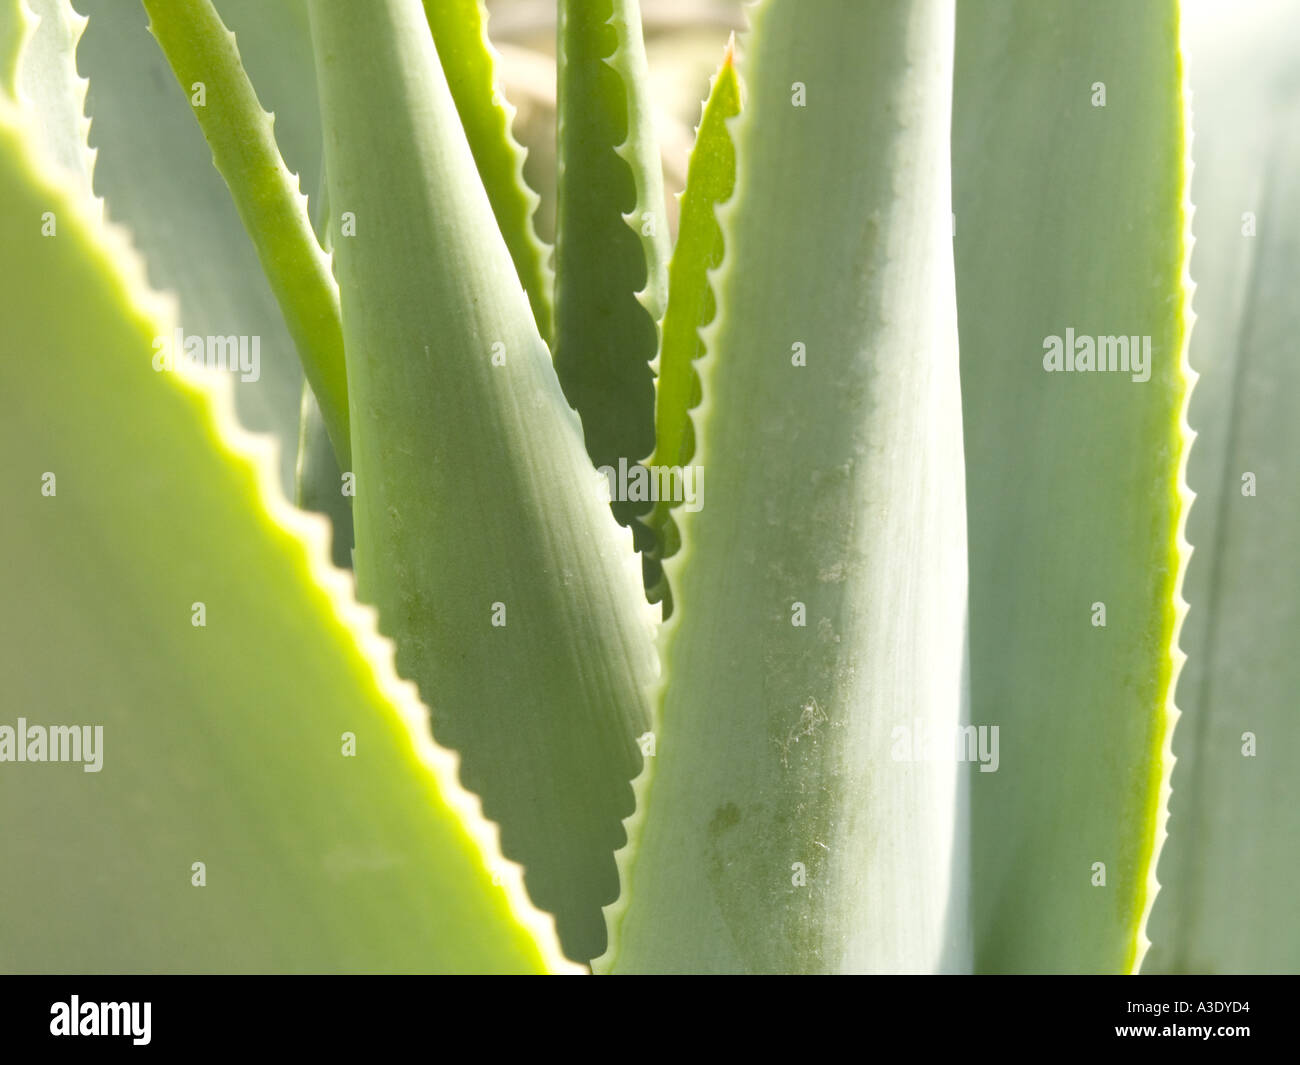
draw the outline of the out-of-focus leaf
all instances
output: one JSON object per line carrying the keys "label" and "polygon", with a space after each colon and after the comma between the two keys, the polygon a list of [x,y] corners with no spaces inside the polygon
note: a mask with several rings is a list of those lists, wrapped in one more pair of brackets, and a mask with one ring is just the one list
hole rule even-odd
{"label": "out-of-focus leaf", "polygon": [[741,69],[749,96],[735,127],[736,193],[720,213],[726,256],[714,280],[719,316],[705,332],[701,404],[696,413],[697,458],[709,480],[703,509],[681,513],[683,550],[667,564],[677,604],[665,633],[663,692],[647,794],[630,834],[623,896],[611,913],[611,949],[597,967],[618,972],[923,971],[968,967],[964,787],[955,760],[925,760],[921,737],[904,752],[897,731],[952,738],[964,712],[965,534],[955,298],[949,226],[949,146],[953,5],[860,2],[819,5],[816,19],[801,0],[769,0],[755,9],[751,59]]}
{"label": "out-of-focus leaf", "polygon": [[1300,422],[1295,413],[1300,381],[1294,338],[1300,334],[1300,305],[1294,293],[1300,265],[1300,12],[1293,3],[1269,0],[1242,6],[1197,2],[1184,5],[1194,130],[1192,182],[1196,324],[1190,347],[1191,366],[1201,375],[1188,416],[1198,435],[1189,459],[1188,479],[1197,496],[1187,524],[1194,551],[1187,574],[1188,619],[1182,642],[1189,656],[1177,693],[1183,716],[1175,733],[1169,837],[1158,868],[1161,889],[1151,919],[1151,949],[1144,972],[1300,972],[1300,938],[1295,883],[1300,867],[1300,732],[1297,722],[1300,618]]}
{"label": "out-of-focus leaf", "polygon": [[[972,773],[972,888],[977,970],[1127,972],[1141,959],[1167,791],[1182,570],[1187,554],[1180,530],[1189,501],[1180,473],[1186,450],[1187,227],[1184,110],[1176,2],[1059,4],[1020,0],[958,5],[953,135],[955,235],[969,510],[972,722],[999,733],[996,771]],[[1069,349],[1120,369],[1047,372],[1048,359]],[[1124,362],[1115,346],[1099,349],[1096,337],[1122,339]]]}
{"label": "out-of-focus leaf", "polygon": [[[356,235],[336,237],[353,427],[355,566],[360,594],[380,607],[380,627],[397,641],[399,671],[417,682],[432,708],[435,737],[462,754],[462,782],[483,797],[484,811],[501,825],[503,851],[523,863],[533,900],[557,914],[561,939],[571,958],[587,960],[604,949],[603,905],[619,894],[613,852],[626,840],[622,821],[634,807],[630,781],[642,767],[636,740],[648,726],[647,686],[654,676],[651,609],[645,601],[630,535],[616,526],[584,450],[578,418],[567,404],[477,172],[418,0],[313,0],[312,11],[332,208],[356,212]],[[424,106],[407,107],[413,93]]]}
{"label": "out-of-focus leaf", "polygon": [[[7,516],[0,526],[0,550],[9,561],[0,662],[7,683],[0,730],[0,802],[6,825],[0,859],[0,968],[9,971],[533,971],[562,964],[549,922],[527,904],[518,870],[494,857],[493,832],[457,784],[453,757],[432,745],[415,694],[392,673],[391,652],[323,557],[323,526],[296,515],[275,490],[265,448],[253,463],[226,442],[235,431],[226,391],[151,367],[152,341],[173,329],[175,307],[146,292],[141,269],[118,232],[105,232],[71,180],[31,156],[12,103],[0,103],[0,240],[9,264],[0,295],[0,431]],[[58,219],[55,234],[42,235],[45,212]],[[60,752],[73,761],[49,759],[61,726]]]}

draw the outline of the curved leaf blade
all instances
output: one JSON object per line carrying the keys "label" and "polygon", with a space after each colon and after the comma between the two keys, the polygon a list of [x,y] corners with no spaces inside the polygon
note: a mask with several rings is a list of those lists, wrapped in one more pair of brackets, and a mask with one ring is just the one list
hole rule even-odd
{"label": "curved leaf blade", "polygon": [[[356,480],[354,557],[359,593],[379,606],[381,628],[397,642],[399,671],[417,682],[433,709],[434,736],[462,754],[462,783],[483,797],[485,813],[501,825],[503,851],[525,865],[528,888],[538,905],[555,913],[568,955],[584,961],[604,949],[603,905],[619,893],[613,851],[625,842],[622,821],[632,810],[631,778],[641,769],[636,738],[648,727],[647,688],[654,675],[651,608],[645,603],[630,537],[614,523],[583,447],[579,419],[568,407],[476,170],[418,0],[383,0],[363,7],[347,0],[312,0],[331,205],[357,214],[356,235],[338,237],[335,252],[343,303]],[[406,107],[413,89],[426,106]]]}

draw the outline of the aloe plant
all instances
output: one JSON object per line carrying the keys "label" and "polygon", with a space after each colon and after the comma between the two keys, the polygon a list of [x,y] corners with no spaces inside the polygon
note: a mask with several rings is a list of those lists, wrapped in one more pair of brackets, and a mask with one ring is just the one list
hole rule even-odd
{"label": "aloe plant", "polygon": [[[9,821],[0,872],[0,967],[17,971],[1082,972],[1289,970],[1300,966],[1300,929],[1285,900],[1298,861],[1285,637],[1297,631],[1295,588],[1257,582],[1297,535],[1281,347],[1296,261],[1289,141],[1295,18],[1244,20],[1222,33],[1209,9],[1157,2],[758,0],[738,41],[706,19],[718,56],[677,201],[668,195],[647,32],[637,0],[556,0],[554,59],[555,170],[531,190],[483,0],[0,0],[0,226],[6,251],[3,381],[10,699],[0,720],[0,798]],[[1257,874],[1258,915],[1231,883],[1227,862]],[[1269,60],[1236,81],[1242,58],[1267,39]],[[555,247],[538,238],[539,206],[555,209]],[[1276,124],[1242,133],[1239,107]],[[1202,136],[1221,153],[1192,172]]]}

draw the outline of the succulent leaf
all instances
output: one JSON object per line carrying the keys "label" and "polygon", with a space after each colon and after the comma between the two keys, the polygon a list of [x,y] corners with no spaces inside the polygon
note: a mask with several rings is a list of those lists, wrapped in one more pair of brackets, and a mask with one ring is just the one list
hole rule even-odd
{"label": "succulent leaf", "polygon": [[626,853],[624,895],[610,911],[612,948],[596,968],[616,972],[957,971],[970,965],[965,914],[965,797],[956,763],[897,757],[896,729],[955,730],[964,715],[965,552],[961,425],[948,177],[953,8],[951,4],[844,3],[821,6],[815,19],[801,0],[767,0],[753,10],[752,49],[741,69],[749,97],[733,129],[737,166],[735,195],[719,212],[726,256],[712,280],[720,313],[705,332],[701,404],[696,413],[697,460],[709,478],[704,508],[681,515],[683,549],[667,566],[677,604],[663,636],[664,675],[655,747]]}
{"label": "succulent leaf", "polygon": [[554,331],[552,296],[554,276],[549,263],[551,249],[539,240],[533,220],[540,199],[523,179],[525,153],[510,130],[515,110],[502,93],[496,74],[496,57],[487,33],[488,15],[484,0],[424,0],[425,13],[460,119],[501,230],[534,313],[539,332],[549,345]]}
{"label": "succulent leaf", "polygon": [[[482,797],[486,814],[501,824],[503,852],[524,864],[532,899],[555,914],[569,956],[585,961],[604,949],[603,906],[619,893],[613,853],[622,843],[641,759],[636,740],[648,727],[648,686],[654,679],[653,611],[645,602],[630,535],[616,526],[584,448],[580,423],[565,399],[479,176],[418,0],[314,0],[311,6],[332,210],[355,212],[356,235],[339,234],[334,251],[341,289],[353,431],[355,566],[360,596],[379,605],[381,629],[397,642],[399,671],[417,682],[432,711],[434,735],[461,755],[462,782]],[[405,105],[414,90],[423,106]]]}
{"label": "succulent leaf", "polygon": [[1189,458],[1188,480],[1198,496],[1188,520],[1188,537],[1196,547],[1187,571],[1186,596],[1191,605],[1182,641],[1188,655],[1177,693],[1184,714],[1177,730],[1168,838],[1158,867],[1162,888],[1151,917],[1151,947],[1143,972],[1292,973],[1300,970],[1300,937],[1294,883],[1300,852],[1300,730],[1296,726],[1295,694],[1300,685],[1300,658],[1294,653],[1300,626],[1300,569],[1296,564],[1300,511],[1296,490],[1300,434],[1294,406],[1300,386],[1294,343],[1300,324],[1293,283],[1300,274],[1300,84],[1294,59],[1300,46],[1300,19],[1294,4],[1275,1],[1230,7],[1195,0],[1184,4],[1196,166],[1192,178],[1196,326],[1191,339],[1189,360],[1200,377],[1188,414],[1198,438]]}
{"label": "succulent leaf", "polygon": [[182,89],[188,94],[196,84],[201,87],[192,99],[194,114],[212,150],[213,161],[227,183],[295,341],[307,379],[314,391],[341,469],[350,469],[347,384],[338,291],[328,257],[317,239],[298,180],[286,167],[276,142],[273,116],[264,111],[241,61],[234,34],[228,30],[210,0],[142,0],[150,18],[149,28],[160,44]]}
{"label": "succulent leaf", "polygon": [[155,372],[152,340],[171,333],[177,305],[151,292],[121,230],[107,229],[74,175],[44,156],[31,121],[8,99],[0,104],[0,243],[23,263],[0,289],[4,352],[0,362],[0,441],[8,519],[0,525],[0,547],[15,564],[5,595],[6,637],[0,652],[8,693],[0,729],[0,801],[7,822],[0,892],[22,902],[22,917],[0,921],[0,969],[19,972],[338,971],[566,971],[550,922],[527,902],[519,869],[499,857],[492,828],[456,782],[454,757],[433,745],[416,694],[392,670],[392,650],[324,556],[324,522],[295,512],[277,491],[268,447],[238,430],[230,406],[230,382],[201,371]]}
{"label": "succulent leaf", "polygon": [[[693,362],[705,354],[699,331],[712,321],[717,309],[708,274],[722,262],[724,246],[715,208],[730,198],[735,184],[735,153],[726,122],[738,114],[741,106],[740,84],[734,67],[734,40],[729,44],[704,106],[681,203],[678,237],[670,263],[667,308],[661,329],[655,416],[655,452],[649,463],[652,470],[681,470],[680,490],[662,494],[645,521],[656,532],[651,558],[658,563],[678,550],[681,538],[670,511],[684,501],[687,471],[695,452],[694,427],[689,413],[700,403],[700,381]],[[662,601],[665,619],[671,614],[671,591],[659,567],[657,581],[646,586],[652,602]]]}
{"label": "succulent leaf", "polygon": [[1185,104],[1176,2],[1059,4],[1001,0],[958,7],[953,139],[956,262],[969,507],[972,724],[999,732],[997,771],[972,772],[972,894],[978,971],[1130,972],[1140,965],[1168,794],[1179,627],[1186,608],[1179,591],[1189,549],[1181,532],[1191,498],[1182,475],[1190,439],[1185,418],[1190,289]]}
{"label": "succulent leaf", "polygon": [[[663,314],[667,289],[668,236],[660,161],[655,139],[638,0],[560,0],[558,42],[558,148],[555,367],[566,396],[581,417],[589,456],[597,468],[624,471],[647,458],[654,447],[654,389],[651,363],[658,349],[657,323]],[[643,551],[654,542],[649,530],[632,519],[647,509],[645,501],[615,500],[613,510],[621,524],[631,525]]]}

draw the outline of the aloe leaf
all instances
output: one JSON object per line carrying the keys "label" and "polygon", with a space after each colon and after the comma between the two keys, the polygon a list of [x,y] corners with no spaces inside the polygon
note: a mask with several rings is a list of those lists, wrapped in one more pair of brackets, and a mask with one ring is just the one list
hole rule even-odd
{"label": "aloe leaf", "polygon": [[524,864],[533,901],[555,914],[566,953],[583,961],[601,952],[605,936],[601,906],[619,893],[613,853],[622,843],[641,759],[636,740],[649,726],[646,687],[653,679],[652,613],[644,597],[629,534],[617,528],[583,448],[580,423],[564,397],[477,172],[418,0],[386,0],[361,6],[346,0],[313,0],[312,7],[331,205],[356,213],[356,235],[339,234],[336,247],[346,341],[356,480],[354,561],[360,595],[379,606],[381,628],[397,642],[399,671],[418,683],[433,712],[434,735],[462,756],[462,783],[482,796],[486,814],[501,825],[503,852]]}
{"label": "aloe leaf", "polygon": [[515,111],[501,92],[497,82],[494,55],[486,30],[488,15],[483,0],[424,0],[424,7],[436,48],[479,172],[523,287],[527,291],[540,334],[550,344],[554,327],[551,295],[554,279],[549,263],[550,250],[538,238],[532,221],[540,200],[523,179],[524,152],[510,131]]}
{"label": "aloe leaf", "polygon": [[[0,106],[0,239],[12,258],[0,294],[5,353],[0,360],[0,442],[8,519],[0,525],[0,548],[15,564],[6,588],[1,663],[8,688],[0,735],[0,801],[8,826],[0,868],[0,967],[7,971],[535,971],[563,966],[549,922],[527,904],[518,870],[494,856],[493,831],[455,781],[454,758],[432,744],[415,694],[392,671],[392,652],[323,557],[323,523],[296,514],[275,491],[269,455],[234,428],[227,386],[151,367],[151,344],[173,328],[175,305],[150,293],[120,231],[107,231],[67,173],[36,161],[12,102]],[[55,762],[56,726],[86,727],[62,738]],[[55,235],[41,235],[46,211],[58,219]]]}
{"label": "aloe leaf", "polygon": [[[654,386],[650,364],[658,349],[657,323],[663,314],[667,288],[668,235],[659,158],[654,135],[638,0],[560,0],[558,40],[558,164],[556,257],[556,328],[555,367],[567,398],[581,416],[588,453],[596,467],[625,471],[647,457],[654,448]],[[620,500],[612,507],[621,524],[631,524],[643,548],[652,542],[647,529],[632,520],[648,503]]]}
{"label": "aloe leaf", "polygon": [[[190,93],[180,90],[156,40],[149,34],[144,6],[132,0],[75,0],[76,7],[90,18],[75,57],[79,72],[91,81],[86,105],[92,121],[90,139],[96,150],[94,189],[104,200],[109,218],[130,228],[133,242],[145,257],[152,283],[178,293],[184,334],[203,337],[238,335],[261,338],[258,373],[236,375],[236,409],[245,427],[274,435],[280,442],[279,469],[283,492],[292,496],[303,372],[279,306],[190,106]],[[216,0],[223,22],[237,32],[241,56],[263,101],[277,116],[277,140],[288,167],[302,175],[304,188],[315,189],[321,155],[319,113],[304,0]]]}
{"label": "aloe leaf", "polygon": [[[708,273],[722,262],[724,251],[722,233],[715,215],[716,206],[730,198],[735,184],[735,154],[726,122],[739,113],[741,102],[739,82],[734,68],[734,41],[729,44],[703,110],[682,199],[678,238],[670,265],[667,307],[662,325],[655,416],[656,435],[651,467],[682,470],[682,488],[686,488],[685,474],[695,451],[694,428],[689,413],[701,402],[700,382],[693,363],[705,353],[698,331],[712,321],[717,309]],[[660,560],[673,554],[680,547],[680,536],[670,512],[683,501],[684,492],[658,501],[645,521],[655,532],[654,558]],[[659,583],[647,589],[651,602],[662,601],[665,619],[671,614],[671,592],[661,570]],[[691,487],[701,504],[702,483]]]}
{"label": "aloe leaf", "polygon": [[293,336],[341,468],[350,467],[346,374],[337,289],[327,256],[317,240],[297,178],[286,168],[275,139],[273,117],[264,111],[243,67],[233,34],[227,29],[210,0],[142,0],[150,18],[150,29],[162,48],[182,89],[188,94],[199,84],[201,96],[191,96],[194,113],[212,150],[214,163],[226,181]]}
{"label": "aloe leaf", "polygon": [[1300,45],[1300,19],[1293,3],[1271,2],[1233,6],[1189,2],[1184,7],[1194,129],[1192,181],[1196,326],[1188,355],[1200,378],[1188,416],[1198,435],[1189,459],[1188,480],[1198,495],[1187,525],[1194,548],[1185,591],[1191,605],[1183,639],[1189,657],[1177,691],[1184,715],[1175,734],[1169,840],[1162,853],[1145,972],[1295,972],[1300,969],[1295,883],[1300,866],[1300,731],[1296,726],[1295,694],[1300,685],[1300,661],[1294,652],[1300,625],[1300,588],[1295,561],[1300,521],[1295,485],[1300,433],[1294,410],[1300,382],[1293,341],[1300,328],[1294,284],[1300,273],[1300,82],[1294,58]]}
{"label": "aloe leaf", "polygon": [[664,679],[655,753],[626,854],[625,894],[610,912],[612,947],[597,968],[616,972],[927,971],[969,966],[965,898],[965,797],[956,762],[898,758],[897,729],[951,732],[964,714],[965,535],[955,299],[949,231],[949,131],[953,12],[952,4],[845,3],[823,6],[814,20],[799,0],[768,0],[753,11],[752,54],[741,69],[749,96],[735,128],[736,195],[719,211],[726,256],[713,281],[720,313],[704,335],[696,458],[709,474],[705,506],[681,515],[683,550],[667,563],[677,605],[664,633]]}
{"label": "aloe leaf", "polygon": [[78,75],[75,63],[76,46],[85,28],[86,19],[75,12],[66,0],[24,0],[37,19],[36,28],[22,51],[18,89],[20,99],[42,116],[39,131],[42,153],[73,176],[82,199],[91,198],[94,153],[89,150],[87,137],[89,122],[85,115],[86,80]]}
{"label": "aloe leaf", "polygon": [[[1181,531],[1190,499],[1181,476],[1187,450],[1188,218],[1183,86],[1175,0],[1136,5],[1117,0],[1067,5],[1003,0],[958,8],[953,137],[955,236],[969,509],[972,723],[998,735],[998,754],[972,772],[972,892],[978,970],[1131,972],[1141,960],[1167,795],[1178,629],[1185,607],[1178,592],[1188,551]],[[1047,370],[1105,337],[1144,337],[1096,355],[1127,370]]]}

